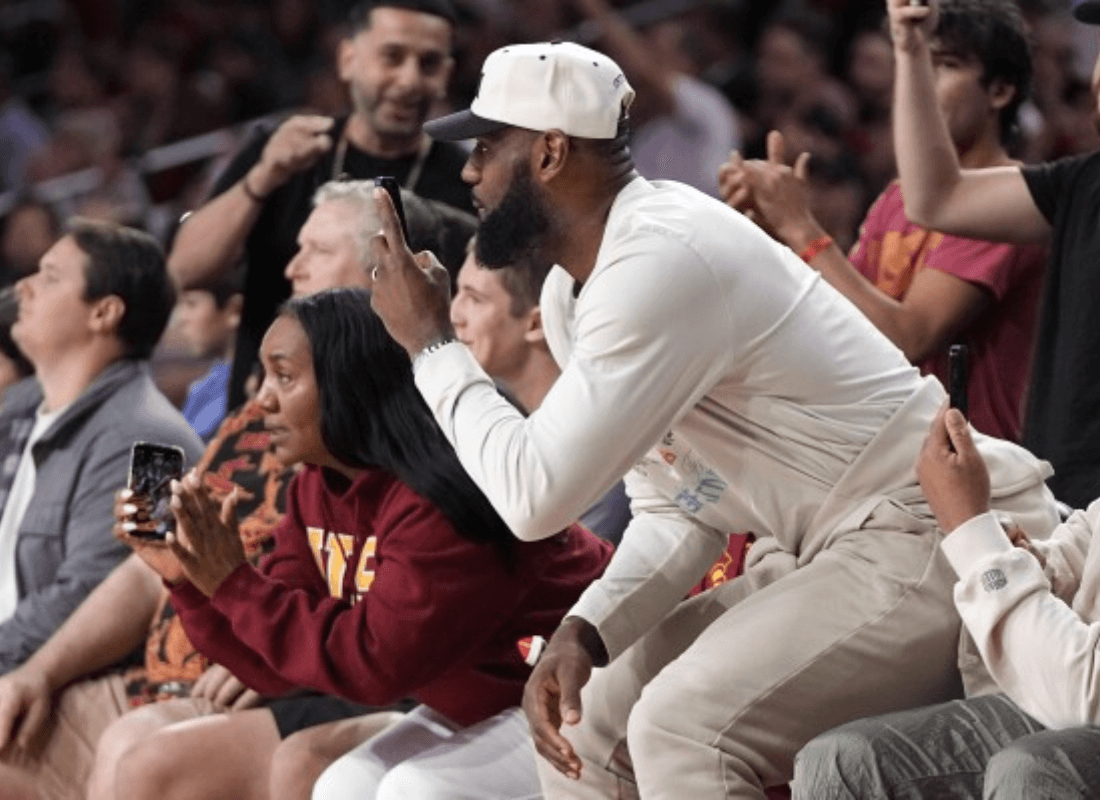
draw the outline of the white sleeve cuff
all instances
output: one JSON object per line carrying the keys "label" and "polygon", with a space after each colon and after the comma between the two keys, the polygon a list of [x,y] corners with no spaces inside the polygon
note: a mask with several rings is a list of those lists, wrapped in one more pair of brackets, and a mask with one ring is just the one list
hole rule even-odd
{"label": "white sleeve cuff", "polygon": [[998,519],[993,512],[987,512],[971,519],[958,527],[943,539],[941,548],[959,577],[963,577],[979,562],[993,554],[1012,551],[1013,547]]}

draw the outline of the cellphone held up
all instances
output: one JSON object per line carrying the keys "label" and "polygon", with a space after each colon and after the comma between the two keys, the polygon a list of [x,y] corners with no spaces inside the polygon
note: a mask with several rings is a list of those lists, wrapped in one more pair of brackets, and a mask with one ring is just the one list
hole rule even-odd
{"label": "cellphone held up", "polygon": [[148,504],[150,521],[156,525],[153,530],[136,530],[130,534],[135,537],[154,540],[162,540],[175,529],[175,516],[170,505],[172,480],[178,480],[182,477],[184,464],[184,453],[181,447],[144,442],[137,442],[132,446],[129,472],[128,487],[134,495]]}

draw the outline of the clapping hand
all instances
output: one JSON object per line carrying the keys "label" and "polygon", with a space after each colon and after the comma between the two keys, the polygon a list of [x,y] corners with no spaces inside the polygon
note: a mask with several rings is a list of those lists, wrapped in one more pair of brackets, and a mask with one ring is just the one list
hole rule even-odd
{"label": "clapping hand", "polygon": [[167,536],[166,544],[178,561],[187,579],[208,597],[212,596],[219,586],[237,567],[246,562],[245,551],[239,535],[236,512],[238,495],[235,490],[220,503],[213,498],[200,473],[192,469],[182,480],[173,482],[171,506],[176,518],[176,530]]}

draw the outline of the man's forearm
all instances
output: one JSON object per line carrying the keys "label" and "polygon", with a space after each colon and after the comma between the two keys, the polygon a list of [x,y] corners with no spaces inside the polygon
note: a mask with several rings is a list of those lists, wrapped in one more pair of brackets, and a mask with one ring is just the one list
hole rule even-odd
{"label": "man's forearm", "polygon": [[[262,209],[258,194],[251,196],[245,186],[252,173],[248,172],[243,179],[187,216],[179,230],[167,262],[168,270],[179,287],[187,288],[199,285],[214,278],[234,265]],[[249,184],[253,193],[257,192],[256,184]]]}
{"label": "man's forearm", "polygon": [[130,556],[117,567],[84,601],[48,641],[28,660],[27,665],[41,671],[54,690],[86,674],[116,662],[130,653],[143,642],[159,603],[163,587],[157,575],[136,556]]}

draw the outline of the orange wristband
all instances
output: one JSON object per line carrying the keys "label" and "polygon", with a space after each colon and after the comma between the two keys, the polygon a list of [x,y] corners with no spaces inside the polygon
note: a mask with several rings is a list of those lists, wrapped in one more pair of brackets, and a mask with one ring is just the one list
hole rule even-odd
{"label": "orange wristband", "polygon": [[799,255],[802,260],[807,263],[811,262],[814,258],[835,242],[830,235],[824,235],[808,244],[804,250]]}

